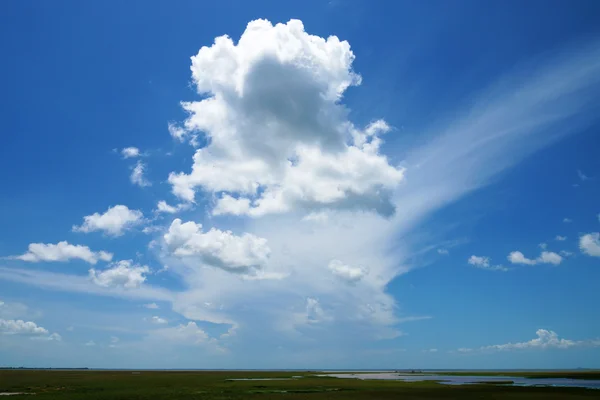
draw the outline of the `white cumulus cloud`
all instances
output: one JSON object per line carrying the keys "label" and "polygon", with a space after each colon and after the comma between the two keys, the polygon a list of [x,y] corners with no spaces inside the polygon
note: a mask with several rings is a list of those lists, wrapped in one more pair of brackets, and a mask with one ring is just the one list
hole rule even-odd
{"label": "white cumulus cloud", "polygon": [[477,256],[473,255],[468,259],[468,263],[478,268],[493,271],[500,271],[505,272],[509,269],[501,265],[491,265],[489,257]]}
{"label": "white cumulus cloud", "polygon": [[155,303],[146,303],[148,304],[144,304],[144,307],[148,309],[159,309],[159,306]]}
{"label": "white cumulus cloud", "polygon": [[151,186],[151,184],[144,175],[146,166],[142,161],[138,161],[132,171],[130,178],[131,183],[138,186],[143,187]]}
{"label": "white cumulus cloud", "polygon": [[47,329],[39,326],[35,323],[30,321],[16,320],[10,320],[0,319],[0,333],[5,334],[21,334],[40,335],[44,335],[49,333]]}
{"label": "white cumulus cloud", "polygon": [[477,351],[506,351],[532,349],[548,349],[552,348],[563,349],[567,349],[579,346],[596,346],[600,345],[600,341],[593,340],[577,341],[561,338],[560,339],[556,332],[539,328],[536,332],[537,337],[531,340],[524,342],[508,343],[504,344],[484,346],[476,349],[464,348],[457,350],[462,353],[467,353]]}
{"label": "white cumulus cloud", "polygon": [[34,340],[57,341],[62,340],[61,336],[55,332],[51,334],[46,328],[42,327],[31,321],[26,321],[19,319],[0,319],[0,335],[13,335],[26,336]]}
{"label": "white cumulus cloud", "polygon": [[84,217],[84,223],[80,226],[73,226],[73,231],[87,233],[95,231],[103,231],[108,235],[115,236],[119,236],[132,227],[143,222],[143,215],[141,211],[137,210],[130,210],[126,205],[117,205],[109,208],[104,214],[96,213]]}
{"label": "white cumulus cloud", "polygon": [[128,158],[132,158],[139,157],[140,155],[140,150],[136,147],[126,147],[121,150],[121,155],[122,153],[123,158],[127,159]]}
{"label": "white cumulus cloud", "polygon": [[560,255],[554,252],[551,252],[545,251],[541,253],[537,260],[540,263],[557,265],[561,263],[563,259]]}
{"label": "white cumulus cloud", "polygon": [[169,205],[166,201],[162,200],[161,200],[157,203],[157,207],[155,211],[159,213],[165,213],[172,214],[189,209],[191,204],[187,203],[181,203],[175,206],[173,206]]}
{"label": "white cumulus cloud", "polygon": [[555,238],[556,241],[564,241],[568,238],[565,236],[557,235]]}
{"label": "white cumulus cloud", "polygon": [[206,232],[202,232],[202,225],[191,221],[183,223],[180,219],[174,219],[168,231],[164,236],[164,241],[169,252],[175,256],[192,262],[196,261],[200,265],[208,265],[220,268],[232,272],[246,273],[252,270],[262,269],[268,260],[271,251],[267,244],[267,240],[248,233],[238,236],[229,231],[223,231],[213,228]]}
{"label": "white cumulus cloud", "polygon": [[102,251],[95,252],[91,251],[89,247],[81,245],[74,245],[70,244],[66,241],[62,241],[56,244],[33,243],[29,244],[27,252],[21,255],[12,257],[13,258],[29,262],[61,262],[68,261],[72,259],[80,259],[91,264],[96,264],[99,260],[104,261],[111,261],[113,254],[108,252]]}
{"label": "white cumulus cloud", "polygon": [[513,251],[506,257],[510,262],[514,264],[530,265],[543,264],[549,264],[558,265],[562,262],[563,258],[562,256],[554,252],[544,251],[535,259],[530,259],[526,257],[522,252],[518,251]]}
{"label": "white cumulus cloud", "polygon": [[186,201],[194,202],[196,188],[220,195],[213,213],[258,216],[301,209],[311,210],[324,208],[373,210],[385,215],[392,215],[391,191],[404,179],[403,169],[392,166],[379,151],[382,142],[379,136],[391,129],[383,120],[373,122],[363,129],[354,126],[347,118],[347,111],[339,102],[346,88],[360,83],[360,76],[352,71],[353,54],[348,43],[333,36],[325,39],[305,33],[302,21],[295,20],[273,26],[268,20],[257,20],[249,23],[236,45],[227,35],[217,38],[212,46],[202,48],[192,59],[192,73],[198,92],[208,97],[200,101],[183,103],[183,107],[190,115],[182,127],[169,126],[171,135],[180,140],[203,132],[210,143],[196,152],[191,173],[172,173],[169,178],[174,194]]}
{"label": "white cumulus cloud", "polygon": [[121,287],[129,289],[139,287],[146,279],[145,274],[151,273],[149,267],[144,265],[134,264],[132,260],[121,260],[111,264],[107,269],[100,271],[95,270],[93,268],[89,270],[89,275],[93,282],[100,286],[107,287]]}
{"label": "white cumulus cloud", "polygon": [[599,231],[594,233],[590,233],[582,235],[579,240],[579,246],[581,251],[589,256],[600,257],[600,235]]}

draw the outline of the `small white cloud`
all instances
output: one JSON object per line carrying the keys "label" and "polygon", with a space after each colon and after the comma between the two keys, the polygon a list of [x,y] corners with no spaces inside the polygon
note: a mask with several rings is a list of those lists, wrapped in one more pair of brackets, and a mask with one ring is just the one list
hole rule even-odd
{"label": "small white cloud", "polygon": [[580,237],[579,244],[580,250],[585,254],[596,257],[600,257],[600,235],[599,231],[594,233],[585,234]]}
{"label": "small white cloud", "polygon": [[509,254],[508,259],[511,263],[515,264],[519,264],[532,265],[536,264],[536,260],[529,259],[525,257],[523,253],[519,251],[514,251]]}
{"label": "small white cloud", "polygon": [[210,338],[208,334],[203,330],[194,322],[189,322],[186,324],[181,324],[175,327],[171,327],[153,330],[151,334],[163,340],[167,340],[179,344],[186,345],[184,344],[193,345],[216,345],[215,339]]}
{"label": "small white cloud", "polygon": [[572,223],[573,221],[572,219],[568,218],[564,218],[563,221],[565,223]]}
{"label": "small white cloud", "polygon": [[151,322],[155,324],[167,324],[168,322],[167,320],[158,316],[154,316],[151,318]]}
{"label": "small white cloud", "polygon": [[163,200],[162,200],[158,202],[156,211],[160,213],[160,212],[169,213],[175,213],[177,212],[177,208],[169,205]]}
{"label": "small white cloud", "polygon": [[107,287],[121,287],[129,289],[139,287],[146,279],[145,273],[146,274],[150,272],[149,266],[134,264],[132,260],[121,260],[110,265],[110,268],[102,271],[97,271],[93,268],[89,270],[89,275],[93,282],[100,286]]}
{"label": "small white cloud", "polygon": [[130,210],[126,205],[117,205],[113,207],[109,207],[107,211],[102,214],[96,213],[84,217],[84,223],[80,226],[73,226],[72,230],[76,232],[82,232],[87,233],[95,231],[103,231],[107,234],[113,236],[119,236],[132,227],[143,222],[143,215],[141,211],[137,210]]}
{"label": "small white cloud", "polygon": [[369,271],[359,267],[353,267],[345,264],[341,261],[335,259],[330,261],[328,265],[329,270],[336,276],[341,279],[347,282],[357,282],[363,278]]}
{"label": "small white cloud", "polygon": [[437,249],[438,254],[444,255],[448,255],[449,253],[450,252],[446,249]]}
{"label": "small white cloud", "polygon": [[523,252],[517,251],[513,251],[507,257],[510,262],[514,264],[530,265],[543,264],[550,264],[557,265],[561,263],[563,259],[560,255],[554,252],[543,251],[537,259],[530,259],[524,256]]}
{"label": "small white cloud", "polygon": [[430,353],[437,353],[438,351],[438,349],[434,348],[429,349],[423,350],[423,352]]}
{"label": "small white cloud", "polygon": [[566,238],[568,237],[564,236],[557,235],[555,238],[556,241],[564,241],[568,239]]}
{"label": "small white cloud", "polygon": [[482,266],[486,267],[490,265],[490,261],[489,257],[477,256],[473,255],[468,259],[468,263],[475,266]]}
{"label": "small white cloud", "polygon": [[74,245],[70,244],[66,241],[62,241],[56,244],[33,243],[29,244],[27,253],[17,256],[9,257],[29,262],[65,262],[74,259],[80,259],[88,263],[95,265],[99,260],[104,261],[111,261],[114,254],[103,251],[96,252],[91,251],[89,247],[81,245]]}
{"label": "small white cloud", "polygon": [[500,271],[505,272],[509,269],[501,265],[491,265],[489,257],[485,257],[472,255],[468,260],[468,263],[478,268],[493,271]]}
{"label": "small white cloud", "polygon": [[92,340],[91,340],[87,342],[86,341],[85,346],[91,347],[94,346],[96,346],[96,343]]}
{"label": "small white cloud", "polygon": [[140,155],[140,150],[136,147],[126,147],[128,148],[124,148],[120,151],[124,159],[131,158],[139,157]]}
{"label": "small white cloud", "polygon": [[138,161],[132,171],[130,176],[130,180],[132,184],[137,185],[141,187],[146,187],[151,186],[151,184],[144,175],[146,166],[142,161]]}
{"label": "small white cloud", "polygon": [[160,213],[166,213],[173,214],[182,211],[187,210],[191,208],[191,203],[181,203],[175,206],[173,206],[169,205],[166,201],[162,200],[157,203],[157,207],[155,211],[155,212]]}
{"label": "small white cloud", "polygon": [[45,335],[49,334],[48,330],[40,326],[35,323],[30,321],[16,320],[10,320],[0,319],[0,334],[6,334],[11,335],[15,334],[36,335]]}
{"label": "small white cloud", "polygon": [[559,252],[560,255],[564,257],[569,257],[573,255],[573,253],[568,251],[563,250]]}
{"label": "small white cloud", "polygon": [[495,351],[505,351],[531,349],[548,349],[552,348],[563,349],[567,349],[579,346],[600,346],[600,341],[593,340],[581,341],[576,341],[559,338],[556,332],[543,329],[537,329],[536,334],[537,338],[531,340],[526,342],[509,343],[497,345],[484,346],[476,349],[463,348],[458,350],[460,353]]}
{"label": "small white cloud", "polygon": [[142,229],[142,233],[147,234],[151,234],[155,232],[158,232],[163,230],[163,227],[158,225],[148,225],[150,226],[146,226]]}
{"label": "small white cloud", "polygon": [[172,123],[168,123],[168,130],[171,136],[181,142],[183,142],[189,134],[189,132],[182,128]]}
{"label": "small white cloud", "polygon": [[541,249],[545,250],[547,247],[547,243],[541,243],[538,245]]}
{"label": "small white cloud", "polygon": [[558,254],[554,252],[543,251],[539,257],[538,256],[537,262],[547,264],[559,265],[562,261],[562,257]]}
{"label": "small white cloud", "polygon": [[148,309],[159,309],[159,306],[155,303],[147,303],[149,304],[144,304],[144,307]]}

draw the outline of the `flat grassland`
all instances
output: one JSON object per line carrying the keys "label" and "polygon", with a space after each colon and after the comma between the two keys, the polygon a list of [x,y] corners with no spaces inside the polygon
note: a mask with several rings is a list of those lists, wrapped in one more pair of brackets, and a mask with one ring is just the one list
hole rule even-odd
{"label": "flat grassland", "polygon": [[[600,398],[600,391],[580,388],[525,387],[500,386],[483,384],[455,386],[439,384],[435,382],[413,382],[342,379],[327,377],[319,377],[307,372],[217,371],[105,371],[83,370],[0,370],[0,393],[7,392],[35,393],[35,399],[137,400],[180,399],[254,399],[258,400],[279,399],[469,399],[579,399]],[[599,372],[569,372],[569,377],[577,376],[586,379],[599,376]],[[232,381],[228,379],[253,378],[290,378],[294,376],[303,376],[299,379],[283,380],[262,380]],[[11,399],[32,398],[26,394],[7,397]],[[530,372],[511,375],[539,377]],[[552,377],[566,377],[566,374],[552,373]],[[547,373],[538,373],[548,377]]]}

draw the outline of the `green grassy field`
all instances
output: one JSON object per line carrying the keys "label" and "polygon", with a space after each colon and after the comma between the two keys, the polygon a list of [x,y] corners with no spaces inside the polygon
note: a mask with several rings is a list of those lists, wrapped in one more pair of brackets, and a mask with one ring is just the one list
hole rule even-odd
{"label": "green grassy field", "polygon": [[[243,371],[195,372],[164,372],[144,371],[137,373],[130,371],[88,371],[0,370],[0,392],[13,392],[36,393],[35,399],[120,399],[124,400],[161,399],[273,399],[277,398],[294,399],[453,399],[579,399],[600,398],[600,391],[574,388],[506,387],[491,385],[476,385],[452,386],[428,382],[407,383],[398,381],[363,381],[359,380],[316,377],[306,372],[247,372]],[[263,378],[274,377],[283,378],[302,375],[302,379],[270,381],[228,381],[237,378]],[[11,399],[30,398],[29,394],[6,397]]]}

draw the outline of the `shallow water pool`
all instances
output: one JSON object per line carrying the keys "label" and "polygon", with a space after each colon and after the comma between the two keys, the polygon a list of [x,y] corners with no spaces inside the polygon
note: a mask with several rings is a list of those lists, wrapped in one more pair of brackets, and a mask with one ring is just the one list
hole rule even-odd
{"label": "shallow water pool", "polygon": [[[590,380],[563,378],[530,378],[511,376],[457,376],[438,374],[433,375],[423,374],[409,374],[387,373],[363,374],[358,373],[354,374],[328,374],[319,376],[329,376],[339,378],[370,379],[381,380],[400,380],[408,382],[423,381],[438,381],[442,384],[458,385],[465,384],[490,383],[497,382],[501,384],[519,386],[543,386],[578,387],[596,389],[600,389],[600,380]],[[507,382],[512,380],[512,384]]]}

